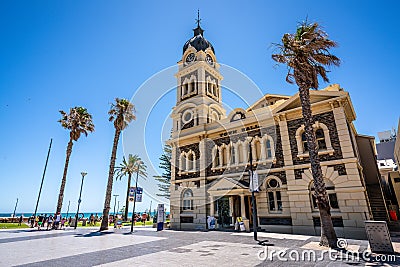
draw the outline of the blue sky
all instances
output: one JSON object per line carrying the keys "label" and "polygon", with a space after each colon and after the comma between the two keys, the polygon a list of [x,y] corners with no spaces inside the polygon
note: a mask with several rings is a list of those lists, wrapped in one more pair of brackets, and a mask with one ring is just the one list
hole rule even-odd
{"label": "blue sky", "polygon": [[[55,211],[69,133],[56,122],[60,117],[58,110],[67,110],[73,106],[84,106],[93,115],[96,131],[74,144],[66,186],[63,211],[70,200],[72,209],[76,208],[79,191],[81,170],[88,172],[83,189],[82,211],[102,211],[114,129],[107,119],[109,105],[115,97],[131,98],[137,89],[151,76],[163,69],[175,65],[182,55],[182,46],[192,35],[198,8],[201,14],[204,36],[214,45],[218,61],[238,69],[250,77],[264,93],[295,94],[298,88],[285,82],[285,67],[276,67],[270,56],[272,52],[270,44],[279,41],[283,33],[294,31],[296,24],[307,16],[310,21],[317,21],[340,46],[333,52],[342,59],[342,67],[333,69],[329,76],[332,83],[338,83],[350,93],[357,114],[356,127],[359,133],[370,135],[396,127],[399,115],[398,100],[400,96],[397,80],[400,58],[399,48],[400,23],[397,17],[400,4],[396,1],[253,1],[249,3],[242,1],[94,1],[0,1],[0,120],[2,127],[0,134],[0,185],[3,190],[0,196],[0,212],[12,212],[17,196],[19,200],[18,212],[32,212],[35,205],[49,142],[53,137],[53,145],[38,211]],[[156,167],[162,150],[160,126],[156,123],[150,126],[154,140],[147,143],[150,159]],[[175,94],[171,91],[159,103],[160,112],[151,114],[157,120],[158,114],[165,119],[175,103]],[[114,193],[124,195],[126,179],[114,183]],[[137,206],[140,211],[149,208],[149,197],[145,196],[145,201]],[[118,152],[118,162],[123,158],[122,144]],[[129,130],[136,130],[134,121]],[[149,193],[154,195],[154,190],[149,188]]]}

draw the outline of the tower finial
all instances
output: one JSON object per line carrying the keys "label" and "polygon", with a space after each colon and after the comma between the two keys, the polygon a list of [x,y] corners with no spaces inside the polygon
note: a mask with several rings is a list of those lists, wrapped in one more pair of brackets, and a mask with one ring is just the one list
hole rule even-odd
{"label": "tower finial", "polygon": [[198,10],[197,18],[196,21],[198,29],[200,26],[201,18],[200,20],[199,12],[199,8]]}

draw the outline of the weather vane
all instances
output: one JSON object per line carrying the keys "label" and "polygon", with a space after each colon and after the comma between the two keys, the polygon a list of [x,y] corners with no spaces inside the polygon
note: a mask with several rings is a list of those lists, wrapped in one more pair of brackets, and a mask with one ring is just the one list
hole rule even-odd
{"label": "weather vane", "polygon": [[199,8],[198,11],[196,22],[198,27],[200,27],[200,24],[201,20],[199,14]]}

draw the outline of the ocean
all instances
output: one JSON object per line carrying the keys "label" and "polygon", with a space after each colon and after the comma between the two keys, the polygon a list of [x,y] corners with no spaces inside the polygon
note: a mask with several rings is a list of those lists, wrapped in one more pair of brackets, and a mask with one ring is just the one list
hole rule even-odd
{"label": "ocean", "polygon": [[[93,214],[94,216],[98,215],[99,217],[102,216],[102,212],[89,212],[81,213],[80,211],[79,216],[81,218],[83,214],[83,217],[88,218]],[[20,217],[22,214],[23,216],[24,217],[29,217],[33,215],[33,213],[17,213],[16,212],[15,217]],[[72,213],[71,212],[69,213],[62,213],[62,216],[65,217],[70,217],[68,216],[74,217],[76,214],[76,212]],[[13,214],[11,213],[0,213],[0,217],[12,217]],[[38,212],[37,215],[43,214],[47,214],[48,215],[53,214],[54,216],[54,213],[50,212]],[[129,212],[128,215],[129,218],[133,217],[132,216],[132,212]],[[154,210],[152,213],[151,211],[151,216],[154,216],[155,214]],[[111,215],[115,214],[111,210],[109,214]],[[135,213],[139,213],[141,214],[145,211],[139,211]],[[167,216],[169,213],[170,212],[166,212]],[[122,213],[117,213],[120,214]]]}

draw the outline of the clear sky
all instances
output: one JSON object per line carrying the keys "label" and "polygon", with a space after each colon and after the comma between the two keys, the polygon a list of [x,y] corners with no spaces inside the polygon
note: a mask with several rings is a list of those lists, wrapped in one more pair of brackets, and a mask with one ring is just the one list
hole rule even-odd
{"label": "clear sky", "polygon": [[[101,211],[103,207],[114,129],[107,116],[109,105],[115,97],[131,98],[137,89],[151,76],[163,69],[175,65],[181,58],[183,45],[192,35],[198,8],[201,15],[204,35],[214,46],[218,61],[240,70],[251,78],[264,93],[293,95],[297,90],[296,86],[285,83],[285,67],[276,67],[271,58],[271,43],[280,41],[282,34],[294,31],[297,23],[308,17],[309,21],[317,21],[340,46],[332,52],[342,59],[342,66],[328,73],[332,83],[338,83],[350,93],[357,116],[355,124],[359,133],[370,135],[396,127],[400,113],[399,105],[400,93],[398,82],[400,55],[399,45],[400,22],[397,18],[400,4],[396,1],[124,1],[44,1],[0,1],[0,121],[1,125],[0,140],[0,212],[12,212],[17,196],[19,200],[17,212],[33,212],[35,205],[50,138],[53,138],[53,145],[38,211],[55,211],[65,158],[65,152],[69,134],[56,122],[60,117],[58,110],[67,110],[74,106],[84,106],[93,115],[96,131],[74,144],[66,185],[63,212],[71,200],[71,209],[76,209],[80,183],[80,171],[86,171],[81,211]],[[162,147],[160,126],[155,122],[149,126],[152,133],[146,143],[150,164],[157,166]],[[152,113],[151,117],[165,119],[175,103],[175,92],[170,92],[158,102],[159,112]],[[126,184],[125,180],[115,182],[113,194],[120,194],[121,207]],[[144,202],[138,205],[138,210],[144,210],[150,206],[150,196],[144,196]],[[122,144],[118,151],[117,164],[121,161],[123,153]],[[130,131],[140,131],[134,121],[130,126]],[[147,191],[151,196],[157,192],[149,185]],[[130,149],[135,154],[135,140],[131,140]],[[138,119],[142,110],[137,110]],[[159,200],[153,200],[153,207]]]}

